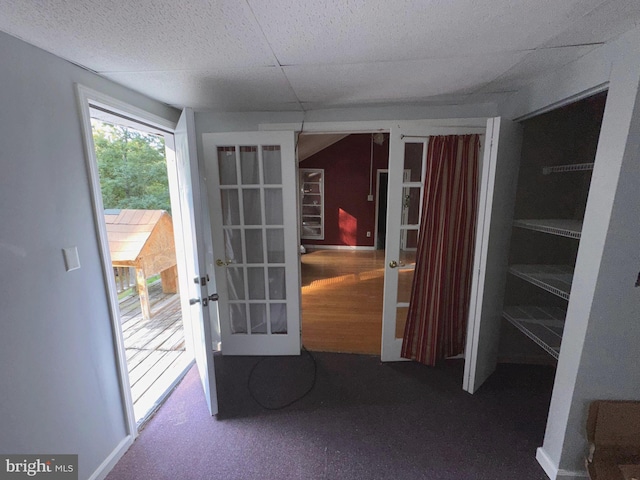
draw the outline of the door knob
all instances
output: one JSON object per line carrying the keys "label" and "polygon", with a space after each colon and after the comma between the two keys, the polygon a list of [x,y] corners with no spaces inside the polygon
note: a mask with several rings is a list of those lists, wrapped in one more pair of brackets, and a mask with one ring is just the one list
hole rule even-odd
{"label": "door knob", "polygon": [[389,267],[391,268],[395,268],[398,267],[398,262],[394,260],[389,263]]}
{"label": "door knob", "polygon": [[216,293],[214,293],[210,295],[206,298],[210,301],[218,301],[219,299],[219,295]]}

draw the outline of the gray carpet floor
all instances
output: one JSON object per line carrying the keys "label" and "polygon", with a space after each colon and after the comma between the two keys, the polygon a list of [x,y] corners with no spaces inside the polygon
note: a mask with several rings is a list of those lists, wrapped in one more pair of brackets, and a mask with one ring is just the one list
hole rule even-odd
{"label": "gray carpet floor", "polygon": [[[209,417],[195,366],[143,430],[134,444],[106,479],[239,479],[325,479],[400,480],[409,479],[448,480],[475,479],[542,480],[547,478],[535,460],[535,450],[542,442],[555,369],[543,366],[502,365],[476,394],[470,395],[461,390],[463,361],[446,361],[433,369],[410,362],[381,364],[376,356],[314,353],[315,362],[307,353],[297,357],[215,357],[220,413],[217,417]],[[282,410],[268,410],[289,402],[313,385],[311,392],[298,402]]]}

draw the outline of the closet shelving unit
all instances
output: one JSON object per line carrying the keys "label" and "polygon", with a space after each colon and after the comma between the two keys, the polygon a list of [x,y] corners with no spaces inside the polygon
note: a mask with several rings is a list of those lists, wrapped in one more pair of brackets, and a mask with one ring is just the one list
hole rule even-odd
{"label": "closet shelving unit", "polygon": [[[563,332],[566,313],[566,307],[535,305],[526,305],[522,306],[505,306],[503,310],[503,317],[553,357],[558,359]],[[574,265],[513,264],[509,268],[509,273],[527,282],[568,302],[572,283]],[[580,241],[582,228],[582,220],[569,219],[518,219],[513,222],[513,227]],[[542,175],[548,175],[556,173],[579,172],[586,172],[593,169],[593,163],[574,164],[542,167]]]}

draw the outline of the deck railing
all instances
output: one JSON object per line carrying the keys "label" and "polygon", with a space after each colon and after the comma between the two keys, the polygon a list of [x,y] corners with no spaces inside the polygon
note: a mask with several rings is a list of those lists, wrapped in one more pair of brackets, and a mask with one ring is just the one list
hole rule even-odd
{"label": "deck railing", "polygon": [[128,267],[113,267],[116,282],[117,292],[120,293],[136,285],[135,278],[135,269]]}

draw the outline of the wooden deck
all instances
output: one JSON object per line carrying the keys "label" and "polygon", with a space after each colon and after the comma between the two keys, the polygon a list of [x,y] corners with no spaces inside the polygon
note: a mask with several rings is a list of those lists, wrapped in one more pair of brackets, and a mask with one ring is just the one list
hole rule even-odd
{"label": "wooden deck", "polygon": [[136,421],[140,422],[150,413],[192,361],[185,349],[184,334],[181,313],[179,295],[163,293],[161,283],[157,282],[148,287],[152,319],[143,320],[138,295],[132,295],[120,301],[121,321]]}

